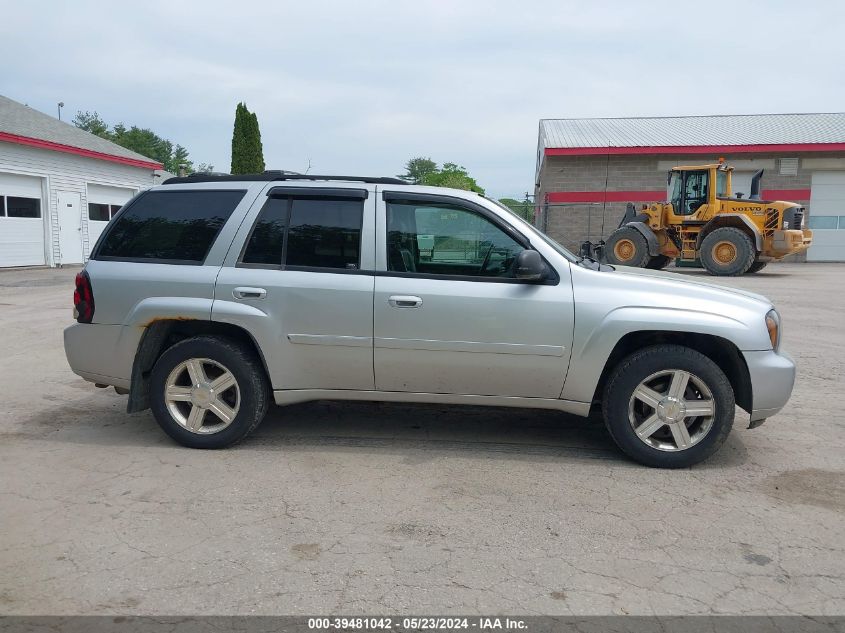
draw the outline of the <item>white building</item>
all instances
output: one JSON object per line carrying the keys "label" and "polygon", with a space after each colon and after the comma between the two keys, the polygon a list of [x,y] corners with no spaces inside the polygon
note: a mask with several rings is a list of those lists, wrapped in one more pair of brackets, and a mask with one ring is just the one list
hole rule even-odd
{"label": "white building", "polygon": [[162,165],[148,158],[0,95],[0,267],[43,265],[55,266],[83,263],[111,215],[140,190],[161,181],[154,174]]}

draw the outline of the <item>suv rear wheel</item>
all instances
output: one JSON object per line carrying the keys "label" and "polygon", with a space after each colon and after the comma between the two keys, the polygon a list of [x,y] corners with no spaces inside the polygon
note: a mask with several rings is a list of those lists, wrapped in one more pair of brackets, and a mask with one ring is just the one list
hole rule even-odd
{"label": "suv rear wheel", "polygon": [[622,451],[637,461],[652,467],[677,468],[689,466],[707,459],[724,443],[733,425],[735,402],[734,393],[726,376],[714,362],[699,352],[679,345],[657,345],[634,352],[619,363],[612,372],[605,388],[603,410],[606,425],[612,437]]}
{"label": "suv rear wheel", "polygon": [[215,337],[201,336],[180,341],[165,351],[155,364],[150,379],[151,408],[157,421],[164,431],[182,445],[194,448],[221,448],[234,444],[248,435],[261,421],[266,413],[270,399],[270,390],[260,361],[252,351],[233,341]]}

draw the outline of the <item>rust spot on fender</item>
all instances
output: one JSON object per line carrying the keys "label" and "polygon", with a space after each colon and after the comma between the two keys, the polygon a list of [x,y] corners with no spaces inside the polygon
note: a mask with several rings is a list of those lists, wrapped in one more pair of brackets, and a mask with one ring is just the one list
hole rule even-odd
{"label": "rust spot on fender", "polygon": [[146,328],[152,325],[157,322],[164,321],[188,321],[199,320],[194,317],[178,316],[171,316],[169,317],[155,317],[147,322],[140,325],[141,328]]}

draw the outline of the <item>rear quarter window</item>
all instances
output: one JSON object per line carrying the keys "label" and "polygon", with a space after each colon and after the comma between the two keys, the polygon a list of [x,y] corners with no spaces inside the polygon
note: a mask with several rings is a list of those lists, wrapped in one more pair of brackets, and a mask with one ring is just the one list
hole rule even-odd
{"label": "rear quarter window", "polygon": [[143,193],[128,205],[114,219],[101,240],[93,259],[195,264],[202,263],[223,226],[245,194],[246,190],[204,190],[200,191],[154,191]]}

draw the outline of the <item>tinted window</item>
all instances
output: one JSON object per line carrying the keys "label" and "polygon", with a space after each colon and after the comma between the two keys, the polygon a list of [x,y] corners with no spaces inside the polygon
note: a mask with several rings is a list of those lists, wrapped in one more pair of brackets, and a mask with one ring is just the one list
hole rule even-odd
{"label": "tinted window", "polygon": [[110,210],[108,204],[92,203],[88,203],[89,215],[89,219],[95,221],[108,221],[110,218]]}
{"label": "tinted window", "polygon": [[97,257],[128,259],[145,259],[199,263],[203,261],[222,227],[244,195],[246,191],[154,191],[145,193],[132,202],[108,229],[107,233],[97,252]]}
{"label": "tinted window", "polygon": [[287,238],[285,265],[290,266],[317,267],[343,269],[358,269],[360,256],[360,239],[363,210],[363,201],[335,199],[293,199]]}
{"label": "tinted window", "polygon": [[8,196],[6,199],[6,213],[8,217],[29,218],[41,218],[40,205],[40,200],[33,198],[25,198]]}
{"label": "tinted window", "polygon": [[423,204],[398,202],[388,204],[387,233],[388,271],[409,272],[463,276],[512,277],[515,258],[524,248],[490,220],[471,210],[448,204]]}
{"label": "tinted window", "polygon": [[281,266],[284,231],[286,225],[289,203],[289,198],[269,198],[260,212],[242,259],[243,263],[273,265]]}

